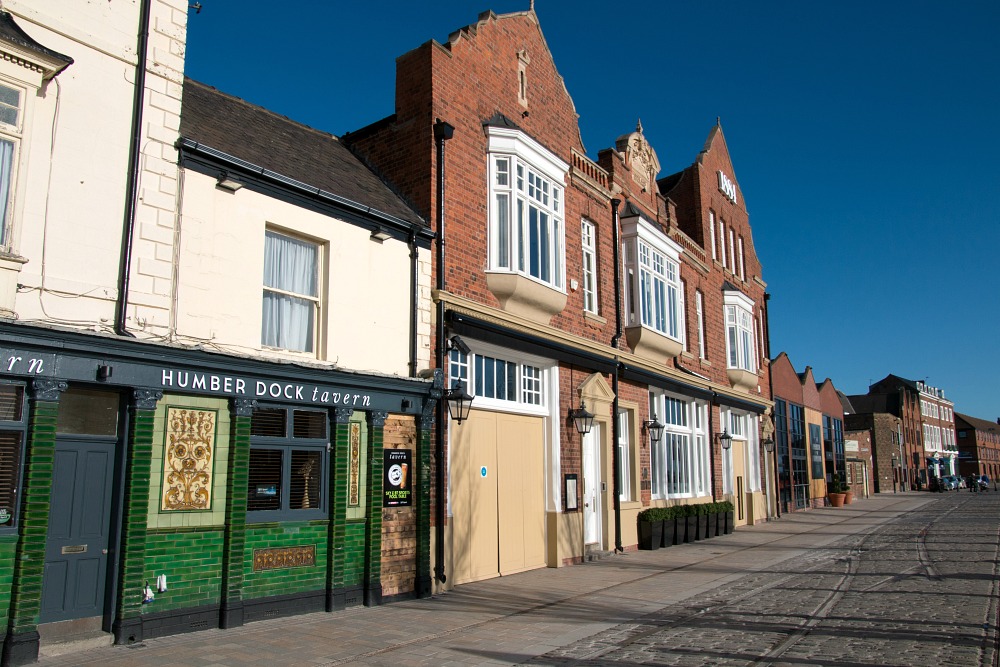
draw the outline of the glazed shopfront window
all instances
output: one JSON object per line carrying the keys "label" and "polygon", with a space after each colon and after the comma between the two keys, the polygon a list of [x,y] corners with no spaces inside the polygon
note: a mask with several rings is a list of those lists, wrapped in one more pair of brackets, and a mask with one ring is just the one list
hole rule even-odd
{"label": "glazed shopfront window", "polygon": [[255,410],[252,418],[247,497],[247,521],[307,520],[326,517],[328,437],[328,419],[326,411],[306,410],[282,407],[262,407]]}

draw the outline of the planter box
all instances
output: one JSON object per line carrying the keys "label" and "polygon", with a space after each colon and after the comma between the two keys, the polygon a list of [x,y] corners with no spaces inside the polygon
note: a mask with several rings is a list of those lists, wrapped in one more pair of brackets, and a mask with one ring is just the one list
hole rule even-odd
{"label": "planter box", "polygon": [[639,523],[639,548],[643,550],[655,550],[659,549],[663,538],[663,521],[651,522],[647,522],[643,521]]}
{"label": "planter box", "polygon": [[724,512],[725,520],[725,534],[730,534],[734,531],[735,527],[735,523],[734,512]]}
{"label": "planter box", "polygon": [[699,517],[695,516],[688,516],[684,518],[686,526],[685,539],[686,544],[697,540],[698,520]]}
{"label": "planter box", "polygon": [[663,523],[661,547],[665,548],[671,546],[676,543],[675,538],[677,518],[665,520]]}
{"label": "planter box", "polygon": [[710,536],[708,531],[709,525],[709,515],[702,514],[697,516],[698,532],[696,536],[697,540],[708,539]]}
{"label": "planter box", "polygon": [[715,537],[723,533],[719,528],[719,523],[720,513],[713,513],[708,515],[708,537]]}
{"label": "planter box", "polygon": [[675,530],[673,543],[676,545],[682,544],[688,541],[686,536],[687,526],[687,517],[679,517],[675,519]]}

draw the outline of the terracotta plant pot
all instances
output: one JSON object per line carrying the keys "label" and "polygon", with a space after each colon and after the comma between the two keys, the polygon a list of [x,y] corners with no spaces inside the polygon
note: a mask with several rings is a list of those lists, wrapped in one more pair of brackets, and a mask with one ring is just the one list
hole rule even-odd
{"label": "terracotta plant pot", "polygon": [[827,496],[831,506],[834,507],[839,507],[843,506],[845,502],[846,494],[844,493],[834,493],[830,492]]}

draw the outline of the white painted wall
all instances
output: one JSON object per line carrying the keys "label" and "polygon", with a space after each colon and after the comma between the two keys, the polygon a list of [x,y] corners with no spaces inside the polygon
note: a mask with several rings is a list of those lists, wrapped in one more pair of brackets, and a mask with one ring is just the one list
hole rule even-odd
{"label": "white painted wall", "polygon": [[[328,361],[343,369],[405,375],[408,371],[411,277],[408,245],[392,238],[380,244],[371,240],[369,232],[352,224],[253,192],[247,187],[232,193],[215,187],[217,179],[187,170],[183,176],[183,208],[180,227],[177,293],[177,343],[200,344],[228,351],[288,359]],[[321,275],[321,330],[317,356],[261,349],[261,332],[264,240],[267,227],[320,243],[324,260]],[[429,321],[429,253],[424,250],[421,293],[428,295],[423,309]],[[429,340],[429,325],[424,337]]]}
{"label": "white painted wall", "polygon": [[[19,319],[52,322],[64,325],[109,330],[113,322],[124,214],[139,11],[139,3],[103,2],[84,3],[61,0],[9,0],[4,5],[21,27],[42,45],[73,58],[74,62],[53,80],[43,83],[32,100],[23,144],[30,149],[20,167],[13,253],[26,259],[15,280],[22,285],[12,306]],[[179,116],[188,2],[180,0],[152,1],[136,236],[134,243],[128,327],[141,337],[167,330],[175,203],[177,194],[176,140]]]}

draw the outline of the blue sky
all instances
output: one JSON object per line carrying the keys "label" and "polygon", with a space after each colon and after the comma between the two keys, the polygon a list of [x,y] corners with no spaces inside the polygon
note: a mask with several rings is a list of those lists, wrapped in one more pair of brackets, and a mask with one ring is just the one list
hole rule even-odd
{"label": "blue sky", "polygon": [[[583,140],[591,158],[641,121],[666,176],[692,164],[715,120],[720,117],[750,218],[771,301],[772,354],[786,351],[799,371],[810,365],[818,381],[828,377],[845,393],[864,393],[869,383],[892,373],[943,388],[959,411],[992,421],[1000,417],[1000,312],[995,278],[1000,245],[1000,2],[989,0],[922,1],[756,2],[655,0],[612,3],[589,0],[536,0],[536,10],[544,34],[580,116]],[[528,0],[338,3],[277,3],[254,0],[203,0],[201,13],[189,12],[187,76],[338,136],[393,113],[396,57],[433,38],[441,42],[489,8],[499,14],[528,9]]]}

